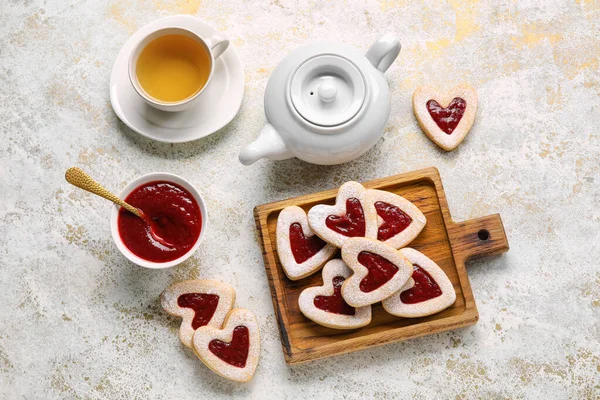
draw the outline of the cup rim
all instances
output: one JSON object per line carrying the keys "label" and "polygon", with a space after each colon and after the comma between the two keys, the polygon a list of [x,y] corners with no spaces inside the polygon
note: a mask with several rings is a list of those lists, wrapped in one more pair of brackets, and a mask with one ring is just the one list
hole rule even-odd
{"label": "cup rim", "polygon": [[203,197],[194,185],[187,180],[175,174],[164,172],[153,172],[138,177],[130,182],[120,191],[119,197],[124,200],[132,191],[143,184],[155,181],[168,181],[180,185],[190,193],[195,199],[199,206],[202,219],[200,234],[193,246],[183,255],[177,259],[165,262],[155,262],[146,260],[136,255],[127,248],[119,235],[118,224],[118,218],[120,207],[115,204],[111,207],[110,224],[112,237],[115,244],[121,253],[130,261],[139,266],[150,269],[163,269],[175,266],[187,260],[199,247],[205,235],[208,225],[208,215]]}
{"label": "cup rim", "polygon": [[[168,26],[156,29],[148,33],[137,42],[131,51],[128,62],[128,74],[129,80],[136,93],[142,97],[147,102],[152,105],[164,108],[176,107],[184,105],[192,101],[205,91],[211,80],[214,72],[215,59],[212,50],[204,38],[192,30],[178,26]],[[203,87],[191,96],[182,100],[175,102],[164,102],[149,95],[140,84],[136,73],[137,59],[141,53],[140,46],[150,36],[167,30],[175,30],[184,31],[190,35],[202,45],[208,53],[210,57],[211,64],[208,78]],[[151,41],[166,35],[166,33],[155,36]],[[144,47],[151,43],[149,41]]]}

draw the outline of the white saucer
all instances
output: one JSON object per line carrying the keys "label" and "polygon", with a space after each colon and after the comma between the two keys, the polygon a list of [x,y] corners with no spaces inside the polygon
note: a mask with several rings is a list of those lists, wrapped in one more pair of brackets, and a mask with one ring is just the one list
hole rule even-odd
{"label": "white saucer", "polygon": [[214,74],[197,107],[180,112],[164,112],[149,106],[135,91],[128,78],[128,63],[131,51],[136,43],[151,30],[173,25],[188,29],[203,37],[208,37],[218,31],[201,20],[185,14],[163,18],[146,25],[130,37],[120,51],[113,66],[110,82],[110,98],[113,109],[122,122],[139,134],[157,141],[171,143],[179,143],[191,141],[210,135],[228,124],[235,116],[240,108],[244,92],[244,70],[232,43],[215,63]]}

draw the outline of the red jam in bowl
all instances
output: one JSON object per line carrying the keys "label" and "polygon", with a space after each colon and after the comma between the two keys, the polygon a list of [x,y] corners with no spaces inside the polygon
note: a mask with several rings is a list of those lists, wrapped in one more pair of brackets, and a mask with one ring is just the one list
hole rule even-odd
{"label": "red jam in bowl", "polygon": [[117,224],[120,238],[128,249],[134,254],[145,260],[158,263],[172,261],[186,254],[194,245],[200,236],[202,217],[199,206],[192,194],[182,187],[174,183],[163,181],[154,181],[142,185],[136,188],[125,198],[126,202],[140,209],[153,221],[155,233],[170,245],[165,245],[155,240],[150,231],[150,226],[142,219],[123,209],[119,211]]}

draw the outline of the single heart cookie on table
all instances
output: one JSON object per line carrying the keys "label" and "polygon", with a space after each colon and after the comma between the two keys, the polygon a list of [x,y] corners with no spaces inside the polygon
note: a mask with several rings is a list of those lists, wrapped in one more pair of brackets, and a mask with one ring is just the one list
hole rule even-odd
{"label": "single heart cookie on table", "polygon": [[353,275],[346,279],[342,286],[342,296],[347,303],[354,307],[360,307],[376,303],[383,300],[397,292],[409,279],[413,270],[412,264],[400,251],[380,241],[366,238],[350,238],[345,242],[341,252],[343,261],[354,271]]}
{"label": "single heart cookie on table", "polygon": [[308,223],[307,216],[303,209],[297,206],[290,206],[283,209],[278,216],[276,231],[276,240],[277,250],[281,264],[285,273],[290,280],[297,280],[306,277],[319,270],[323,265],[327,261],[331,258],[337,249],[323,240],[313,232]]}
{"label": "single heart cookie on table", "polygon": [[255,315],[249,310],[239,308],[231,311],[227,316],[222,329],[210,326],[204,326],[196,330],[193,337],[193,350],[203,363],[211,370],[225,378],[240,382],[248,382],[253,376],[258,364],[260,353],[260,337],[258,325]]}
{"label": "single heart cookie on table", "polygon": [[451,151],[461,143],[470,130],[474,122],[477,109],[478,97],[476,91],[466,83],[455,87],[447,93],[440,92],[430,87],[418,87],[413,94],[413,110],[421,128],[431,140],[444,150]]}
{"label": "single heart cookie on table", "polygon": [[400,251],[409,259],[413,266],[413,271],[410,280],[396,293],[383,301],[383,307],[389,313],[396,316],[413,318],[431,315],[441,311],[452,305],[456,299],[456,294],[452,284],[442,269],[432,260],[418,251],[411,248],[405,248]]}
{"label": "single heart cookie on table", "polygon": [[160,296],[162,308],[170,315],[182,318],[182,322],[179,331],[179,338],[185,346],[192,347],[192,338],[195,330],[202,326],[208,325],[220,328],[226,316],[232,308],[235,300],[235,290],[229,286],[215,280],[189,280],[176,283],[168,287]]}
{"label": "single heart cookie on table", "polygon": [[426,223],[426,219],[424,215],[414,204],[402,197],[393,193],[386,191],[371,189],[367,191],[374,204],[378,217],[378,228],[377,239],[397,249],[404,247],[417,237],[424,227]]}
{"label": "single heart cookie on table", "polygon": [[335,205],[316,205],[311,208],[308,213],[308,221],[310,226],[315,233],[324,240],[333,245],[341,248],[345,241],[352,237],[358,237],[377,238],[377,215],[373,203],[370,199],[366,190],[360,183],[351,181],[342,185],[337,193]]}
{"label": "single heart cookie on table", "polygon": [[335,259],[328,262],[322,270],[323,286],[315,287],[310,287],[302,291],[298,301],[300,310],[306,317],[320,325],[336,329],[355,329],[368,325],[371,320],[371,305],[356,308],[349,305],[343,298],[341,292],[341,287],[343,283],[348,277],[352,275],[352,271],[341,259]]}

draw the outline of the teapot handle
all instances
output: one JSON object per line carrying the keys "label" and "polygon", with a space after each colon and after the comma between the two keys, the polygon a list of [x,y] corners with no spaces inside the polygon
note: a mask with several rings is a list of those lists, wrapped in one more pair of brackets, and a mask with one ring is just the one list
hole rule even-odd
{"label": "teapot handle", "polygon": [[368,50],[365,55],[371,64],[377,69],[383,73],[388,69],[397,57],[401,49],[401,45],[399,40],[394,34],[388,33],[377,40]]}

